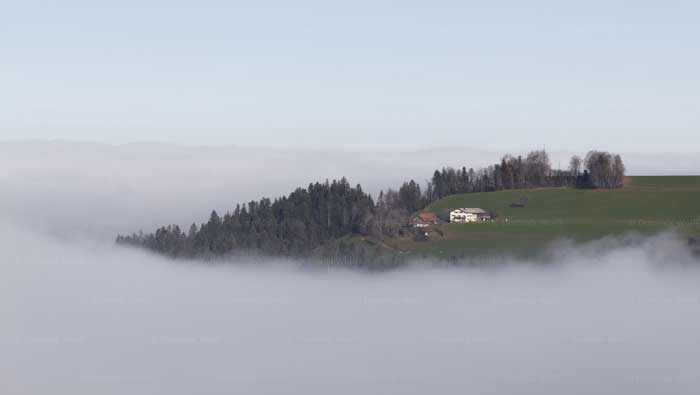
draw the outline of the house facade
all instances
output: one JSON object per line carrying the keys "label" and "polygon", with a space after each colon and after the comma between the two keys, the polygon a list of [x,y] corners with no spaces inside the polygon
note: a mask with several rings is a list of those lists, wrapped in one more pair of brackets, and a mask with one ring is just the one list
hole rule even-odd
{"label": "house facade", "polygon": [[488,212],[480,208],[460,208],[454,210],[450,212],[450,222],[460,223],[483,222],[490,221],[491,217]]}

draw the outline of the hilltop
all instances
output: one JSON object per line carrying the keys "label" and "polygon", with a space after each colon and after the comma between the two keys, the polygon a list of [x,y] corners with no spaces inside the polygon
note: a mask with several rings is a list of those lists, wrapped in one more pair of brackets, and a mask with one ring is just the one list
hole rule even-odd
{"label": "hilltop", "polygon": [[[587,241],[628,232],[651,234],[671,229],[688,236],[700,234],[700,176],[642,176],[626,178],[624,187],[619,189],[538,188],[452,195],[434,202],[425,209],[444,218],[449,211],[461,207],[479,207],[497,213],[495,222],[465,224],[445,223],[428,228],[429,240],[419,242],[411,238],[397,238],[387,244],[407,255],[424,256],[459,257],[482,254],[505,254],[528,255],[536,254],[549,244],[560,239],[568,239],[576,242]],[[513,207],[513,203],[526,202],[523,207]]]}
{"label": "hilltop", "polygon": [[[117,237],[117,243],[141,247],[176,258],[214,258],[227,255],[257,253],[305,258],[314,257],[351,265],[385,266],[401,263],[407,258],[434,256],[455,259],[488,254],[537,255],[551,242],[561,239],[584,241],[632,231],[648,234],[671,228],[688,235],[698,234],[699,208],[695,202],[700,201],[700,177],[625,177],[625,167],[621,156],[603,151],[589,151],[584,159],[573,155],[568,170],[552,169],[547,151],[535,150],[524,156],[505,155],[494,165],[478,169],[445,167],[435,170],[423,189],[420,182],[405,181],[398,190],[388,189],[380,193],[376,200],[359,185],[352,186],[345,177],[338,180],[311,183],[286,195],[238,204],[222,216],[213,210],[207,222],[182,228],[177,224],[162,226],[152,233],[136,233]],[[474,211],[494,220],[476,224],[448,223],[451,210],[464,207],[481,208]]]}

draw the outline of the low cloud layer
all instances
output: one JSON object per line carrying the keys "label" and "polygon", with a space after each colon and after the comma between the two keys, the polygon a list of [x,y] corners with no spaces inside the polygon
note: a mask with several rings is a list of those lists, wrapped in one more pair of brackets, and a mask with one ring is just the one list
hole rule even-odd
{"label": "low cloud layer", "polygon": [[85,242],[67,242],[13,228],[3,228],[0,249],[0,310],[5,318],[0,329],[0,389],[7,394],[175,393],[349,393],[521,393],[544,394],[578,393],[691,394],[700,389],[696,368],[700,360],[699,271],[670,236],[659,236],[643,243],[611,248],[610,242],[562,250],[559,261],[549,267],[514,261],[497,269],[414,266],[386,273],[305,268],[292,261],[237,262],[233,264],[177,263],[138,251]]}
{"label": "low cloud layer", "polygon": [[276,153],[251,153],[247,167],[232,167],[221,151],[187,159],[187,152],[153,159],[153,148],[127,162],[108,148],[96,153],[90,144],[83,153],[72,145],[63,153],[37,151],[31,155],[4,156],[0,207],[0,392],[4,394],[86,394],[297,393],[314,394],[399,393],[560,394],[564,393],[697,394],[700,384],[696,371],[700,358],[700,272],[697,259],[687,254],[673,234],[646,239],[613,238],[579,246],[562,243],[551,250],[552,263],[509,261],[495,268],[419,264],[384,273],[306,267],[296,262],[268,259],[217,264],[176,262],[135,250],[116,247],[112,242],[113,233],[204,216],[209,208],[228,208],[228,202],[288,191],[290,186],[331,173],[345,174],[378,188],[399,177],[399,170],[425,173],[407,162],[385,163],[380,178],[358,158],[337,169],[319,169],[311,164],[333,162],[326,157],[299,159],[299,168],[263,166]]}

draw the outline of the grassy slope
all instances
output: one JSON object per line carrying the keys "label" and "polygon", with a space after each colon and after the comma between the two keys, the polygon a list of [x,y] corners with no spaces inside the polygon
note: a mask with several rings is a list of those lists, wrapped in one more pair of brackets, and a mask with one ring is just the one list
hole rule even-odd
{"label": "grassy slope", "polygon": [[[625,189],[610,191],[596,191],[553,188],[456,195],[441,200],[430,206],[427,211],[443,214],[457,207],[477,207],[497,211],[500,222],[508,218],[508,223],[468,224],[446,224],[439,227],[443,234],[432,233],[430,242],[419,243],[408,239],[394,241],[393,246],[400,250],[419,255],[461,256],[465,255],[498,253],[521,255],[532,255],[554,240],[565,238],[577,241],[586,241],[631,231],[643,233],[653,233],[672,228],[686,234],[700,234],[700,177],[630,177]],[[511,208],[510,204],[518,201],[524,196],[529,200],[525,208]]]}

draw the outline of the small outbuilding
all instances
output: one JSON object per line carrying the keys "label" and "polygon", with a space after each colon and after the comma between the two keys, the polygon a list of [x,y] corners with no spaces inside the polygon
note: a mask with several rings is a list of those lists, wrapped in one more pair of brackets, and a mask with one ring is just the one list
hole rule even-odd
{"label": "small outbuilding", "polygon": [[491,221],[491,215],[486,211],[480,208],[460,208],[454,210],[450,212],[450,222],[460,223],[481,222]]}
{"label": "small outbuilding", "polygon": [[418,228],[424,228],[433,225],[437,225],[439,221],[437,215],[433,213],[424,212],[416,214],[411,220],[411,226]]}

